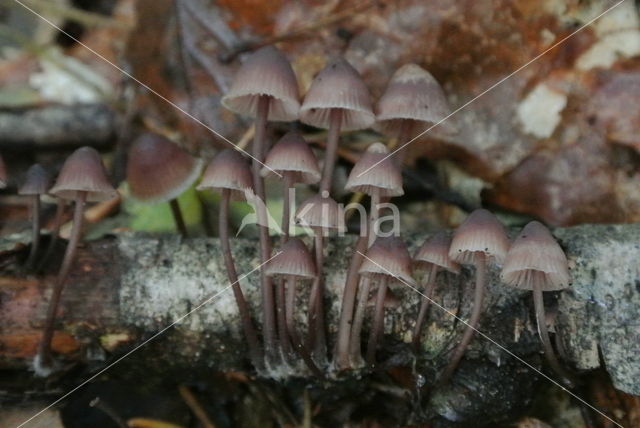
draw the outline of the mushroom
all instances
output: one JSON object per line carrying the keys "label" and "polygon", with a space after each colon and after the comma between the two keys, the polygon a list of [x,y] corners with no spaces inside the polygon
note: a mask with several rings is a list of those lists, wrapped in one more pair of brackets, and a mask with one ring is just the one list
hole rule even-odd
{"label": "mushroom", "polygon": [[538,330],[547,362],[558,375],[562,377],[568,386],[572,386],[573,382],[572,376],[561,366],[555,354],[549,338],[543,298],[543,291],[558,291],[569,287],[570,280],[566,255],[546,227],[538,221],[532,221],[525,226],[516,239],[507,253],[501,274],[501,278],[504,283],[517,288],[532,291]]}
{"label": "mushroom", "polygon": [[246,300],[240,286],[231,249],[229,237],[229,223],[228,219],[229,203],[232,198],[242,199],[244,192],[252,188],[251,170],[248,163],[239,152],[233,149],[226,149],[213,158],[206,168],[201,181],[197,188],[199,190],[221,190],[221,200],[219,206],[219,237],[228,278],[231,284],[235,299],[242,322],[243,330],[249,347],[250,357],[255,367],[259,369],[263,367],[263,357],[256,331],[254,327]]}
{"label": "mushroom", "polygon": [[299,226],[311,228],[314,234],[315,262],[317,275],[313,282],[310,297],[309,310],[308,333],[307,341],[309,349],[313,349],[314,355],[320,359],[326,358],[326,340],[324,328],[324,309],[323,305],[324,287],[319,266],[322,266],[324,257],[323,252],[323,235],[332,230],[344,230],[344,218],[342,208],[325,192],[321,195],[315,195],[301,204],[295,216],[295,221]]}
{"label": "mushroom", "polygon": [[[262,170],[262,175],[266,176],[278,174],[283,178],[282,242],[285,243],[289,239],[290,221],[290,193],[296,182],[311,184],[320,181],[320,173],[315,156],[302,136],[296,132],[289,132],[282,137],[277,144],[272,147],[265,159],[265,166]],[[285,315],[283,307],[285,299],[284,294],[284,279],[276,285],[276,303],[279,334],[281,338],[281,345],[286,354],[290,352],[286,329]]]}
{"label": "mushroom", "polygon": [[8,180],[8,177],[5,164],[2,156],[0,154],[0,189],[6,188]]}
{"label": "mushroom", "polygon": [[389,279],[396,279],[403,283],[413,286],[415,282],[412,276],[411,258],[403,241],[396,237],[379,237],[368,250],[359,271],[361,275],[368,277],[378,282],[378,289],[374,317],[367,348],[366,359],[367,363],[373,365],[375,361],[375,354],[378,342],[383,333],[384,321],[384,307]]}
{"label": "mushroom", "polygon": [[401,164],[405,154],[401,149],[410,141],[412,133],[417,132],[420,125],[427,127],[432,127],[442,121],[450,115],[450,108],[442,88],[433,76],[427,71],[415,64],[406,64],[398,69],[393,75],[384,93],[376,105],[376,112],[377,128],[383,133],[397,137],[397,147],[396,156],[397,164]]}
{"label": "mushroom", "polygon": [[75,204],[72,230],[59,272],[54,284],[51,299],[49,303],[43,334],[38,350],[38,354],[34,363],[37,374],[47,376],[52,370],[51,341],[53,336],[55,319],[60,297],[73,262],[78,244],[81,238],[84,215],[84,206],[87,201],[99,201],[112,199],[118,197],[118,193],[108,181],[105,169],[99,154],[95,149],[88,147],[83,147],[78,149],[67,158],[53,187],[50,192],[60,198],[74,200]]}
{"label": "mushroom", "polygon": [[487,263],[492,259],[500,265],[505,257],[510,244],[503,226],[492,213],[484,209],[477,209],[470,214],[454,233],[449,252],[450,259],[458,263],[476,266],[475,276],[476,282],[472,311],[465,331],[440,379],[441,384],[446,382],[455,371],[467,347],[471,341],[477,329],[482,311],[482,307],[486,284]]}
{"label": "mushroom", "polygon": [[64,220],[64,216],[67,202],[64,198],[56,197],[57,202],[56,206],[56,210],[54,218],[54,224],[53,228],[50,232],[50,240],[44,255],[39,265],[38,270],[41,271],[46,265],[49,259],[53,253],[56,247],[58,241],[60,237],[60,231],[62,224]]}
{"label": "mushroom", "polygon": [[262,170],[262,176],[275,175],[274,173],[279,173],[283,179],[283,206],[282,225],[283,237],[284,243],[288,239],[290,226],[290,191],[295,183],[316,184],[320,179],[320,172],[315,156],[305,140],[298,132],[289,132],[282,137],[279,141],[268,153],[265,160],[265,166]]}
{"label": "mushroom", "polygon": [[31,200],[32,234],[32,243],[29,255],[25,266],[29,269],[33,267],[38,253],[40,240],[40,207],[41,203],[40,196],[47,193],[51,185],[51,176],[40,164],[34,164],[27,170],[25,181],[22,186],[18,189],[18,194],[29,196]]}
{"label": "mushroom", "polygon": [[[379,216],[379,208],[382,198],[387,199],[394,196],[399,196],[403,194],[401,172],[388,156],[388,148],[380,143],[375,143],[370,146],[354,166],[347,180],[345,189],[354,192],[360,192],[370,195],[371,201],[369,224],[366,232],[369,247],[377,237],[377,223]],[[339,361],[345,361],[344,344],[345,338],[340,335],[348,336],[348,348],[352,361],[360,360],[360,336],[371,284],[369,278],[364,278],[359,288],[357,282],[347,283],[349,289],[345,286],[343,298],[343,310],[347,312],[353,312],[353,308],[356,289],[358,294],[357,298],[358,304],[350,331],[348,323],[343,330],[339,330],[338,343]]]}
{"label": "mushroom", "polygon": [[346,60],[340,57],[336,57],[330,61],[315,77],[304,99],[300,112],[300,119],[303,123],[316,127],[328,130],[328,134],[320,190],[330,192],[334,167],[336,162],[339,137],[341,131],[365,129],[373,125],[375,118],[372,110],[369,92],[360,75]]}
{"label": "mushroom", "polygon": [[457,274],[461,271],[458,264],[452,261],[449,256],[449,251],[451,239],[446,232],[439,232],[426,239],[414,257],[413,261],[415,267],[424,270],[423,283],[424,294],[421,299],[421,304],[413,333],[413,347],[418,350],[420,343],[421,331],[431,300],[431,296],[436,283],[436,279],[437,275],[441,269]]}
{"label": "mushroom", "polygon": [[[286,280],[287,284],[286,291],[285,315],[287,335],[281,339],[282,342],[289,342],[299,351],[305,352],[308,357],[308,352],[303,348],[295,327],[294,315],[296,294],[296,285],[298,280],[306,280],[316,278],[316,270],[313,257],[303,242],[298,238],[292,238],[282,245],[280,256],[271,259],[266,268],[266,273],[270,276],[279,276]],[[305,362],[309,359],[305,357]]]}
{"label": "mushroom", "polygon": [[[271,256],[271,245],[267,226],[266,200],[264,184],[260,171],[265,153],[267,121],[292,121],[298,119],[299,109],[299,97],[296,77],[287,58],[273,46],[266,46],[251,54],[237,72],[230,90],[222,97],[222,104],[231,111],[255,118],[255,132],[252,150],[252,175],[255,194],[263,203],[256,203],[256,214],[258,218],[260,238],[261,260],[264,265]],[[263,319],[266,351],[270,358],[275,357],[276,343],[276,324],[273,288],[269,278],[261,268]]]}
{"label": "mushroom", "polygon": [[152,133],[145,133],[135,140],[129,151],[127,167],[127,178],[132,196],[142,202],[152,204],[164,202],[169,202],[177,229],[183,237],[187,237],[187,230],[177,198],[193,184],[199,176],[202,168],[202,162],[189,154],[164,136]]}

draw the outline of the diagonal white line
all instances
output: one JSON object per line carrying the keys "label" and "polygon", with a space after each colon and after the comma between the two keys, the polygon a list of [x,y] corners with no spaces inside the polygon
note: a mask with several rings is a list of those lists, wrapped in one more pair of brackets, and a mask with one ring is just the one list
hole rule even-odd
{"label": "diagonal white line", "polygon": [[269,170],[276,175],[281,178],[281,174],[275,171],[238,146],[218,132],[164,96],[149,86],[138,79],[134,76],[105,57],[64,30],[60,27],[19,0],[12,0],[63,34],[89,51],[104,61],[124,75],[138,84],[168,104],[211,132],[216,136],[232,146],[234,149],[239,151]]}
{"label": "diagonal white line", "polygon": [[501,79],[461,106],[456,109],[445,117],[393,151],[358,175],[359,177],[367,173],[372,169],[390,157],[430,131],[480,98],[539,59],[546,54],[560,45],[592,24],[597,20],[617,7],[627,0],[622,0],[617,3],[600,14],[570,34],[554,44],[532,59],[505,77]]}
{"label": "diagonal white line", "polygon": [[598,409],[584,400],[555,380],[534,367],[529,363],[506,348],[481,331],[471,326],[465,321],[429,297],[413,286],[409,284],[401,278],[393,274],[388,270],[358,250],[360,255],[387,273],[388,275],[393,277],[411,289],[430,301],[434,305],[453,317],[455,319],[474,330],[478,334],[538,374],[551,382],[569,394],[574,398],[590,408],[617,426],[624,428],[621,424],[615,421]]}
{"label": "diagonal white line", "polygon": [[242,275],[234,282],[230,284],[223,289],[206,299],[190,311],[181,316],[173,322],[159,331],[143,342],[132,349],[87,379],[44,408],[16,427],[21,428],[46,411],[56,405],[82,387],[92,381],[117,364],[153,340],[203,307],[228,290],[234,285],[261,268],[283,252],[279,251],[270,258],[248,272]]}

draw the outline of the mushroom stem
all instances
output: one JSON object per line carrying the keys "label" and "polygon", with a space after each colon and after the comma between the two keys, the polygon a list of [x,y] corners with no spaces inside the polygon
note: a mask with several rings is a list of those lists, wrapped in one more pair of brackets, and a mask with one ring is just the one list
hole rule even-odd
{"label": "mushroom stem", "polygon": [[342,124],[342,110],[335,108],[330,110],[330,124],[328,132],[326,149],[321,182],[320,185],[320,192],[326,191],[330,192],[335,164],[337,159],[337,152],[340,132]]}
{"label": "mushroom stem", "polygon": [[296,288],[296,278],[293,276],[289,276],[287,283],[286,308],[286,326],[288,333],[291,338],[297,337],[297,334],[295,330],[294,311],[295,306]]}
{"label": "mushroom stem", "polygon": [[50,233],[50,241],[47,247],[47,249],[39,265],[38,270],[42,270],[53,252],[59,239],[59,234],[63,219],[66,204],[65,200],[61,198],[57,198],[57,203],[55,217],[54,222],[54,226]]}
{"label": "mushroom stem", "polygon": [[[361,350],[360,346],[361,340],[361,331],[365,315],[371,286],[370,278],[363,278],[358,289],[357,304],[350,336],[350,343],[351,361],[354,362],[361,359]],[[376,224],[379,217],[380,194],[375,191],[371,195],[371,202],[369,224],[366,232],[368,247],[372,245],[377,236],[377,229]]]}
{"label": "mushroom stem", "polygon": [[30,252],[26,264],[27,269],[30,269],[34,266],[37,255],[39,249],[40,237],[40,194],[31,195],[32,202],[31,205],[32,227],[32,242]]}
{"label": "mushroom stem", "polygon": [[541,340],[546,360],[551,367],[562,379],[566,386],[571,387],[575,386],[573,377],[564,370],[558,360],[551,344],[546,323],[545,312],[544,307],[543,292],[539,282],[534,279],[532,289],[538,330]]}
{"label": "mushroom stem", "polygon": [[286,326],[289,338],[294,349],[301,357],[309,369],[319,378],[324,378],[324,375],[312,359],[307,348],[303,345],[295,328],[295,320],[294,316],[297,280],[295,276],[289,275],[287,282],[286,311]]}
{"label": "mushroom stem", "polygon": [[283,232],[282,242],[284,243],[288,240],[289,236],[290,222],[290,189],[293,188],[293,176],[287,172],[283,172],[283,192],[284,190],[283,199],[282,226],[282,234]]}
{"label": "mushroom stem", "polygon": [[[285,356],[291,356],[291,344],[293,340],[293,336],[288,332],[287,323],[287,317],[286,312],[289,310],[287,301],[285,297],[285,281],[283,277],[276,286],[276,304],[278,323],[278,330],[280,339],[280,343]],[[290,215],[289,189],[293,187],[293,176],[287,172],[283,172],[283,201],[282,224],[282,244],[286,243],[289,237]]]}
{"label": "mushroom stem", "polygon": [[361,283],[358,288],[357,299],[357,304],[354,317],[349,344],[352,364],[355,363],[361,359],[361,339],[360,337],[365,315],[371,288],[371,281],[368,277],[363,277]]}
{"label": "mushroom stem", "polygon": [[182,213],[178,200],[174,198],[169,201],[169,203],[176,227],[176,228],[183,238],[189,237]]}
{"label": "mushroom stem", "polygon": [[384,306],[386,295],[388,278],[384,275],[379,282],[373,323],[368,344],[366,358],[367,363],[371,365],[375,364],[375,355],[379,338],[383,335],[384,325]]}
{"label": "mushroom stem", "polygon": [[401,123],[397,139],[396,144],[395,150],[397,150],[394,156],[396,165],[398,165],[398,167],[402,167],[406,154],[406,150],[402,147],[412,138],[411,136],[413,129],[413,120],[409,119],[403,119]]}
{"label": "mushroom stem", "polygon": [[230,196],[230,189],[222,189],[222,197],[219,210],[219,234],[223,256],[228,277],[231,283],[233,292],[240,315],[245,336],[247,340],[251,360],[255,367],[259,369],[263,368],[263,358],[257,334],[252,322],[250,312],[241,288],[239,284],[234,261],[231,251],[229,235],[228,216]]}
{"label": "mushroom stem", "polygon": [[313,349],[313,353],[316,358],[323,360],[326,358],[326,338],[324,328],[324,310],[323,299],[324,293],[322,275],[322,267],[324,258],[323,251],[323,242],[322,229],[318,228],[315,232],[314,237],[314,242],[315,260],[317,272],[317,276],[314,278],[310,296],[308,326],[308,332],[307,345],[309,349]]}
{"label": "mushroom stem", "polygon": [[461,340],[455,350],[448,365],[443,373],[439,382],[441,384],[445,384],[455,371],[467,348],[474,336],[478,326],[482,311],[482,306],[485,292],[485,288],[487,264],[486,255],[482,252],[477,252],[475,262],[476,270],[476,280],[474,298],[472,311],[465,331]]}
{"label": "mushroom stem", "polygon": [[286,309],[287,311],[285,292],[285,279],[279,278],[276,282],[275,287],[275,291],[277,324],[280,346],[283,353],[283,357],[289,360],[292,356],[292,351],[289,332],[288,332],[286,322]]}
{"label": "mushroom stem", "polygon": [[369,238],[365,235],[361,235],[358,240],[348,268],[342,300],[341,312],[338,326],[335,365],[340,369],[346,369],[351,366],[349,357],[350,351],[350,340],[353,320],[354,318],[354,308],[360,275],[358,273],[363,260],[363,254],[366,250]]}
{"label": "mushroom stem", "polygon": [[265,351],[269,358],[274,359],[276,348],[276,319],[274,299],[274,292],[271,279],[265,272],[264,265],[269,259],[271,255],[271,249],[266,213],[264,181],[260,173],[265,150],[266,129],[271,97],[263,95],[258,97],[254,139],[252,147],[252,178],[256,196],[263,201],[256,204],[256,213],[259,225],[260,249],[262,268],[260,269],[262,294],[263,320],[263,328]]}
{"label": "mushroom stem", "polygon": [[48,368],[52,366],[51,343],[54,331],[54,326],[57,310],[62,292],[69,272],[75,257],[77,247],[82,235],[82,231],[84,219],[84,207],[88,193],[83,191],[78,191],[75,199],[75,203],[73,225],[70,237],[58,275],[55,281],[50,302],[48,307],[43,334],[38,350],[38,360],[41,367]]}
{"label": "mushroom stem", "polygon": [[429,272],[427,275],[427,282],[425,285],[424,295],[421,299],[421,304],[413,333],[412,343],[416,351],[419,349],[421,340],[421,331],[431,302],[431,298],[436,282],[436,276],[438,272],[438,267],[433,265]]}

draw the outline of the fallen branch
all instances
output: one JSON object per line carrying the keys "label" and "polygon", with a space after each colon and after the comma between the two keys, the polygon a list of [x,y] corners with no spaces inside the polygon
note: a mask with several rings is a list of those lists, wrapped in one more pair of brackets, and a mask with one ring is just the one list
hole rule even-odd
{"label": "fallen branch", "polygon": [[[66,362],[104,365],[191,311],[188,317],[125,359],[121,364],[129,370],[144,369],[145,374],[209,370],[224,371],[246,369],[247,351],[241,337],[240,322],[227,281],[219,245],[216,239],[192,239],[184,241],[177,237],[157,237],[129,233],[87,244],[81,251],[62,301],[54,348]],[[599,350],[616,387],[631,394],[640,394],[640,267],[637,263],[640,225],[590,225],[555,230],[555,234],[568,254],[572,268],[573,287],[560,295],[554,326],[567,364],[574,369],[586,370],[600,367]],[[427,319],[422,348],[416,360],[411,351],[411,333],[419,305],[419,295],[399,285],[394,291],[402,300],[402,305],[389,313],[381,355],[384,367],[415,367],[414,375],[421,376],[427,384],[434,380],[434,375],[447,361],[448,353],[459,339],[464,326],[450,315],[434,305]],[[27,374],[34,354],[49,297],[48,278],[38,281],[9,278],[10,272],[0,274],[0,369]],[[500,285],[496,272],[492,271],[481,331],[534,366],[540,367],[540,347],[530,311],[530,294]],[[468,387],[475,383],[486,389],[488,372],[497,384],[520,388],[523,396],[515,396],[505,387],[507,396],[484,394],[485,405],[494,406],[501,399],[501,406],[527,399],[527,385],[533,384],[530,370],[491,342],[477,337],[471,345],[454,382]],[[331,339],[335,334],[341,291],[352,242],[352,238],[337,238],[329,242],[327,265],[327,320]],[[468,317],[472,290],[465,288],[473,274],[465,270],[460,276],[443,275],[434,293],[434,301],[464,319]],[[251,271],[259,264],[255,241],[237,240],[234,244],[239,273]],[[255,271],[240,282],[258,320],[259,274]],[[453,391],[436,391],[430,410],[439,414],[447,411]],[[301,364],[295,371],[275,370],[271,377],[310,377]],[[0,258],[13,257],[14,238],[0,243]],[[297,315],[300,324],[306,320],[306,306],[301,298]],[[412,249],[420,244],[425,235],[419,234],[408,239]],[[198,309],[199,304],[218,293],[217,297]],[[25,383],[24,388],[33,388],[33,383]]]}

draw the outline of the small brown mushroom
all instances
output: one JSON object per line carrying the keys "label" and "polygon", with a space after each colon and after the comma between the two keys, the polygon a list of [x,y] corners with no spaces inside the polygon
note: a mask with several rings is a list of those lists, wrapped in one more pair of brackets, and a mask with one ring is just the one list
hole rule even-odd
{"label": "small brown mushroom", "polygon": [[[333,230],[344,230],[344,216],[341,208],[336,201],[327,196],[316,195],[303,202],[296,213],[295,220],[299,226],[309,228],[313,231],[314,235],[315,263],[316,267],[323,265],[324,256],[323,251],[323,236]],[[323,361],[326,357],[326,337],[324,329],[324,285],[321,275],[321,270],[317,268],[318,274],[313,282],[310,296],[309,311],[308,334],[307,338],[308,348],[313,350],[314,356]]]}
{"label": "small brown mushroom", "polygon": [[[369,225],[365,228],[369,247],[376,239],[381,199],[403,195],[401,172],[390,158],[386,158],[389,152],[386,146],[380,143],[374,143],[367,148],[367,150],[353,167],[344,188],[349,191],[366,193],[371,197],[371,205],[369,215]],[[357,305],[350,330],[346,318],[343,324],[339,325],[338,342],[338,361],[345,362],[347,357],[343,354],[345,338],[340,335],[349,335],[347,348],[352,362],[359,361],[361,357],[360,340],[361,330],[364,318],[371,285],[369,278],[364,277],[359,287],[356,281],[345,284],[342,309],[346,313],[353,311],[354,297],[357,289]]]}
{"label": "small brown mushroom", "polygon": [[77,247],[82,235],[82,229],[84,218],[84,206],[86,201],[99,201],[112,199],[118,197],[118,193],[109,182],[99,154],[95,149],[88,147],[83,147],[76,150],[72,155],[67,158],[53,187],[51,193],[61,198],[74,200],[75,206],[73,221],[73,226],[70,237],[60,270],[54,284],[51,299],[49,303],[45,325],[34,366],[38,375],[47,376],[52,372],[51,340],[54,332],[54,326],[57,309],[62,292],[71,267],[74,260]]}
{"label": "small brown mushroom", "polygon": [[[262,175],[266,177],[278,173],[283,180],[282,242],[286,243],[289,237],[290,225],[290,216],[291,192],[295,183],[305,183],[309,184],[316,183],[320,180],[320,171],[314,154],[303,137],[298,132],[288,132],[270,150],[265,159],[265,166],[262,170]],[[284,307],[285,303],[284,278],[276,284],[276,304],[279,334],[281,338],[281,345],[284,351],[288,354],[289,343],[286,332]]]}
{"label": "small brown mushroom", "polygon": [[[298,119],[299,109],[299,97],[297,80],[289,62],[282,52],[272,46],[266,46],[251,54],[237,72],[231,88],[222,98],[222,104],[231,111],[255,118],[255,133],[252,148],[252,176],[255,195],[262,201],[256,204],[256,213],[259,225],[261,258],[263,264],[267,262],[271,256],[271,244],[267,226],[266,199],[264,183],[260,173],[266,150],[266,129],[268,121],[292,121]],[[261,268],[263,320],[266,353],[273,361],[276,357],[276,317],[273,288],[270,279]]]}
{"label": "small brown mushroom", "polygon": [[221,190],[222,197],[219,206],[219,234],[226,271],[233,290],[234,296],[242,322],[244,333],[249,347],[250,357],[255,367],[259,369],[263,367],[263,357],[258,338],[245,297],[240,286],[231,249],[229,237],[229,224],[228,219],[229,203],[232,197],[240,199],[244,196],[244,192],[252,188],[251,174],[249,165],[238,151],[231,149],[226,149],[218,154],[208,165],[198,186],[198,190]]}
{"label": "small brown mushroom", "polygon": [[[376,105],[376,112],[377,128],[383,133],[397,137],[398,150],[395,155],[398,164],[402,164],[405,151],[401,149],[410,141],[413,133],[422,131],[421,127],[427,129],[444,120],[451,112],[443,90],[441,86],[430,73],[415,64],[406,64],[398,69],[393,75],[384,93]],[[453,131],[452,127],[443,122],[448,131]]]}
{"label": "small brown mushroom", "polygon": [[475,276],[476,282],[472,311],[465,331],[440,379],[440,383],[445,383],[455,371],[468,346],[476,332],[480,320],[486,285],[486,274],[488,261],[492,259],[500,264],[505,258],[509,245],[509,241],[503,226],[492,213],[484,209],[477,209],[470,214],[454,233],[448,256],[454,261],[461,264],[469,264],[475,266],[476,270]]}
{"label": "small brown mushroom", "polygon": [[417,351],[420,345],[421,330],[431,301],[431,296],[435,286],[437,275],[442,268],[457,275],[460,271],[459,265],[450,259],[449,254],[451,239],[446,232],[438,232],[427,239],[417,252],[413,259],[415,268],[424,270],[423,284],[424,294],[421,299],[421,304],[413,333],[413,346]]}
{"label": "small brown mushroom", "polygon": [[514,242],[506,256],[501,276],[503,282],[513,287],[532,291],[538,329],[547,362],[558,375],[562,377],[566,386],[572,386],[573,382],[572,376],[564,369],[557,359],[549,338],[543,299],[543,291],[558,291],[569,287],[570,281],[567,258],[564,252],[546,227],[538,221],[532,221],[525,226]]}
{"label": "small brown mushroom", "polygon": [[287,281],[286,292],[285,316],[287,335],[281,341],[289,341],[293,347],[303,358],[309,367],[313,372],[322,376],[321,372],[312,360],[308,351],[302,344],[302,342],[295,328],[294,309],[295,311],[296,288],[298,280],[307,280],[315,278],[317,274],[313,257],[303,242],[298,238],[292,238],[285,243],[281,249],[281,253],[276,257],[272,258],[266,268],[266,273],[271,276],[277,276],[281,277]]}
{"label": "small brown mushroom", "polygon": [[41,199],[41,194],[46,194],[51,186],[51,176],[40,164],[34,164],[28,169],[24,183],[18,190],[18,194],[30,197],[31,201],[32,233],[32,242],[30,252],[25,265],[29,270],[34,266],[39,248],[40,238],[40,219],[41,215],[40,211]]}
{"label": "small brown mushroom", "polygon": [[290,225],[290,197],[289,193],[295,183],[316,184],[320,179],[320,172],[316,158],[306,141],[298,132],[289,132],[282,137],[272,148],[267,155],[265,161],[265,166],[262,170],[262,176],[276,175],[274,173],[281,174],[283,181],[283,204],[282,227],[284,241],[288,240]]}
{"label": "small brown mushroom", "polygon": [[340,131],[364,129],[369,127],[374,123],[375,119],[372,109],[369,92],[359,73],[344,59],[339,56],[330,61],[315,77],[305,97],[300,110],[300,119],[303,123],[320,128],[328,129],[328,134],[320,190],[330,192],[334,168],[336,161]]}
{"label": "small brown mushroom", "polygon": [[187,237],[187,229],[177,200],[178,196],[188,189],[199,177],[202,167],[202,162],[189,154],[164,136],[152,133],[145,133],[136,139],[129,152],[127,167],[127,178],[132,196],[142,202],[151,204],[165,202],[169,202],[177,229],[182,236]]}

